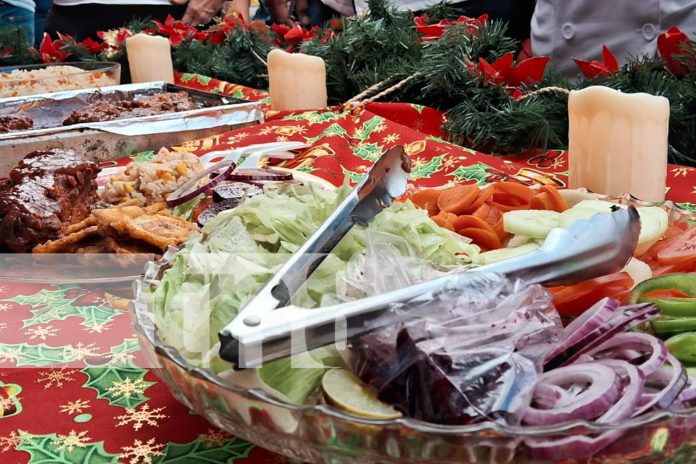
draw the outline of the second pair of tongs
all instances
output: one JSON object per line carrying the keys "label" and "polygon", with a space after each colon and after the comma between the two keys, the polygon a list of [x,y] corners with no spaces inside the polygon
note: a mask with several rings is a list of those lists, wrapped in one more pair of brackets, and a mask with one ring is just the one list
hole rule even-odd
{"label": "second pair of tongs", "polygon": [[[365,223],[405,191],[410,170],[410,161],[401,147],[395,147],[385,153],[375,164],[369,173],[319,229],[242,310],[238,316],[220,332],[221,357],[233,363],[237,369],[256,367],[263,363],[341,341],[379,328],[384,324],[394,322],[381,316],[395,305],[438,292],[455,283],[463,292],[468,288],[466,273],[454,274],[380,295],[342,304],[313,309],[289,305],[291,298],[326,256],[356,223]],[[531,283],[568,284],[616,272],[629,261],[637,244],[640,228],[638,212],[632,207],[621,209],[617,207],[611,214],[596,214],[589,220],[575,222],[569,229],[553,229],[539,250],[516,258],[471,270],[499,273]]]}

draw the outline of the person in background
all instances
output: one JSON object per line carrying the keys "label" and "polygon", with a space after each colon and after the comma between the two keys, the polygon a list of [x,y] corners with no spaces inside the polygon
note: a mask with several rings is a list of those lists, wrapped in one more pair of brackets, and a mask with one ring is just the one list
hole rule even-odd
{"label": "person in background", "polygon": [[55,37],[57,32],[68,34],[80,41],[90,37],[96,40],[98,31],[104,31],[121,27],[135,18],[149,18],[164,21],[168,15],[181,20],[187,24],[197,26],[207,25],[221,10],[225,0],[55,0],[46,20],[46,31]]}
{"label": "person in background", "polygon": [[[522,41],[530,38],[530,23],[536,0],[444,0],[456,14],[472,17],[477,17],[487,13],[490,19],[501,20],[508,23],[507,35]],[[412,11],[418,15],[428,8],[442,2],[442,0],[392,0],[392,3],[400,9]],[[367,0],[354,0],[356,13],[361,14],[367,7]],[[575,0],[563,0],[562,1],[571,3]]]}
{"label": "person in background", "polygon": [[7,25],[12,25],[23,28],[26,32],[28,41],[32,43],[34,39],[34,20],[35,2],[32,0],[0,0],[0,26]]}
{"label": "person in background", "polygon": [[693,40],[696,39],[696,0],[623,0],[601,1],[555,0],[538,0],[531,24],[532,51],[534,55],[551,57],[555,67],[571,79],[578,77],[579,71],[572,58],[587,60],[601,60],[602,46],[607,45],[621,65],[631,57],[654,56],[657,51],[657,37],[672,26],[677,26]]}
{"label": "person in background", "polygon": [[320,26],[333,17],[340,15],[340,12],[335,10],[326,4],[329,2],[322,0],[295,0],[294,5],[294,11],[290,4],[285,0],[265,0],[265,6],[268,11],[271,23],[284,24],[291,26],[297,23],[307,27],[318,25]]}
{"label": "person in background", "polygon": [[34,40],[35,46],[39,46],[42,40],[44,32],[45,26],[45,22],[47,14],[50,9],[52,4],[52,0],[36,0],[35,3],[36,4],[34,20]]}

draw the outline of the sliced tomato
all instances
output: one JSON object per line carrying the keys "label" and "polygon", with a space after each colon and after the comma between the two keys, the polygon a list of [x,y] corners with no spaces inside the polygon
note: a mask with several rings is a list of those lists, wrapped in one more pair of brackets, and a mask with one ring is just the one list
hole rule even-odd
{"label": "sliced tomato", "polygon": [[662,264],[673,264],[696,260],[696,227],[694,227],[680,235],[670,239],[670,243],[657,252],[657,260]]}
{"label": "sliced tomato", "polygon": [[555,287],[549,289],[554,295],[554,303],[559,313],[562,317],[577,317],[603,298],[608,297],[620,299],[625,299],[633,286],[633,279],[625,272],[621,272],[588,280],[571,286]]}
{"label": "sliced tomato", "polygon": [[668,298],[687,298],[691,296],[683,292],[676,289],[663,289],[661,290],[655,290],[641,296],[641,298],[655,298],[659,299]]}

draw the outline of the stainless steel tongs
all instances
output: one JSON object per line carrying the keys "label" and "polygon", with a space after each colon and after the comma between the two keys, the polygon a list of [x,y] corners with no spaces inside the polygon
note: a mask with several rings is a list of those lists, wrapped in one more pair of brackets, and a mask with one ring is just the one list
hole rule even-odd
{"label": "stainless steel tongs", "polygon": [[385,206],[404,193],[410,170],[410,160],[400,146],[386,152],[375,164],[368,174],[319,229],[242,309],[238,316],[220,332],[222,358],[234,363],[236,368],[251,368],[273,360],[334,343],[340,333],[343,340],[395,322],[387,317],[381,317],[395,305],[436,293],[455,284],[465,292],[469,272],[496,272],[531,283],[569,284],[615,272],[623,268],[631,257],[636,246],[640,230],[639,216],[634,208],[618,208],[610,214],[597,214],[588,220],[575,222],[569,229],[553,229],[539,250],[513,259],[473,269],[466,273],[453,274],[398,290],[348,303],[313,309],[290,305],[290,299],[327,255],[356,223],[366,223]]}

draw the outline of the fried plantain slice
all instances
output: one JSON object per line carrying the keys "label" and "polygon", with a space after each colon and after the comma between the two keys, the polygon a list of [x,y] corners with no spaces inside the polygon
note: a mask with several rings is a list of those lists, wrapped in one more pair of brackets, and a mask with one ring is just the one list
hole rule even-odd
{"label": "fried plantain slice", "polygon": [[123,220],[114,222],[108,225],[113,229],[121,236],[125,236],[148,243],[164,251],[171,245],[179,245],[185,242],[193,231],[198,230],[197,226],[179,217],[161,215],[158,214],[154,215],[143,215],[133,218],[124,218]]}
{"label": "fried plantain slice", "polygon": [[78,247],[79,243],[88,238],[95,236],[98,232],[98,226],[94,225],[79,230],[69,235],[67,235],[59,239],[46,242],[46,243],[35,246],[33,250],[34,253],[68,253],[72,252]]}

